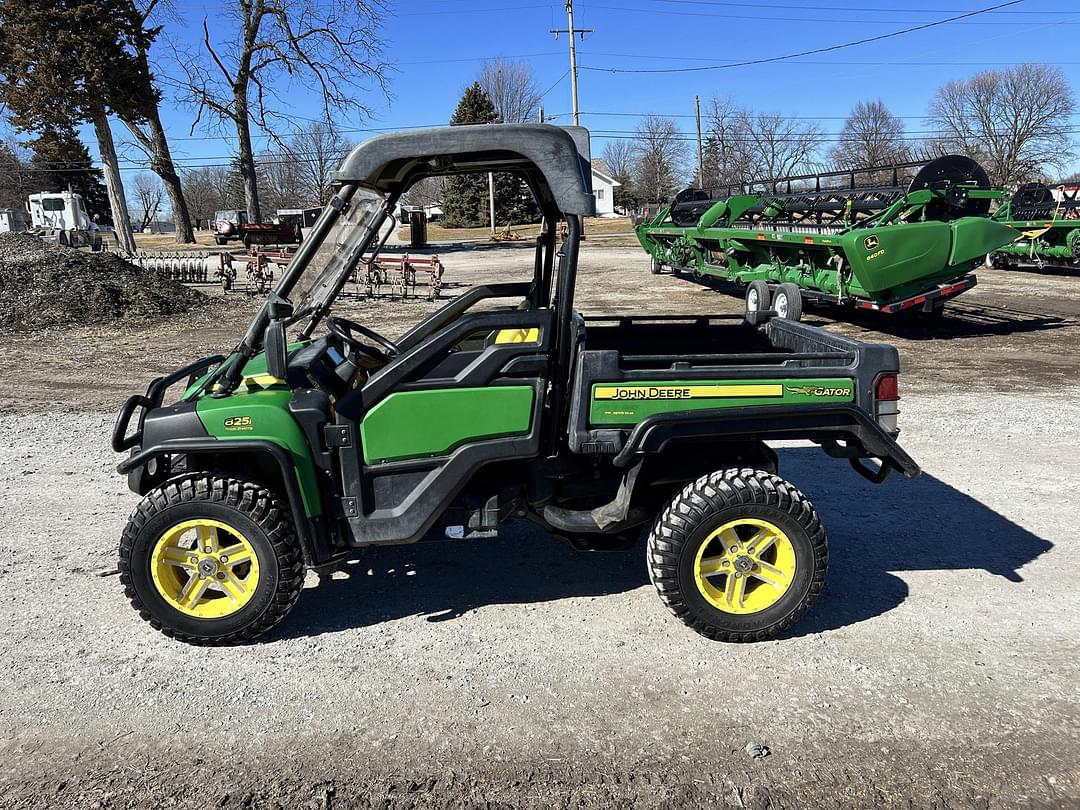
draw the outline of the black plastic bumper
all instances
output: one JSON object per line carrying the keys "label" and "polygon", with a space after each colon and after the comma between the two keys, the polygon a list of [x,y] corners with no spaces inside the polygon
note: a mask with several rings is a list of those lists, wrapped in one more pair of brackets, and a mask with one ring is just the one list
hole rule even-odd
{"label": "black plastic bumper", "polygon": [[[125,401],[118,414],[112,434],[111,445],[114,451],[123,452],[142,443],[143,423],[147,412],[161,405],[168,389],[177,382],[186,378],[189,385],[204,374],[211,367],[224,362],[225,358],[221,354],[201,359],[166,376],[157,378],[152,381],[144,395],[134,395]],[[137,410],[139,414],[136,431],[129,435],[128,430],[132,419]]]}

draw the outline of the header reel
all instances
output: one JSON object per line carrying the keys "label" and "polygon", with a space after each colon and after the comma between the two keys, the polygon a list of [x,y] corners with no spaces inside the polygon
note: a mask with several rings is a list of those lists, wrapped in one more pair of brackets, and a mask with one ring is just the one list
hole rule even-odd
{"label": "header reel", "polygon": [[751,195],[744,210],[730,222],[735,227],[770,227],[797,232],[824,233],[846,229],[883,211],[912,192],[930,188],[940,193],[919,211],[920,218],[947,222],[965,216],[985,216],[989,213],[990,199],[970,197],[967,192],[970,187],[989,188],[989,177],[978,163],[965,156],[947,155],[926,163],[918,162],[797,176],[703,189],[687,189],[677,194],[671,206],[670,219],[679,227],[692,227],[698,224],[702,216],[718,202],[727,200],[732,207],[736,196]]}

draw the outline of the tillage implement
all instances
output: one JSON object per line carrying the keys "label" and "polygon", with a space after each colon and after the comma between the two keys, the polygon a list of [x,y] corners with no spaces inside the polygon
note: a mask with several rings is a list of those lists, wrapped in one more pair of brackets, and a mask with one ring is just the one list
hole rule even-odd
{"label": "tillage implement", "polygon": [[684,190],[651,220],[636,227],[637,238],[651,257],[653,273],[669,266],[673,272],[688,272],[700,279],[709,277],[732,282],[745,290],[748,311],[772,310],[788,319],[800,319],[804,299],[889,313],[907,311],[938,315],[946,302],[976,285],[972,269],[983,263],[987,254],[1017,238],[1014,229],[988,218],[991,204],[1001,193],[989,187],[987,175],[977,163],[963,156],[944,156],[928,163],[800,176],[732,187]]}
{"label": "tillage implement", "polygon": [[[664,603],[685,623],[709,638],[736,641],[762,640],[787,629],[801,617],[823,585],[827,558],[826,531],[808,498],[779,476],[773,440],[809,439],[874,483],[896,471],[913,478],[920,468],[897,444],[898,354],[891,346],[866,344],[764,313],[744,317],[584,315],[573,306],[583,218],[594,213],[587,131],[544,125],[485,125],[415,131],[377,137],[355,148],[337,172],[334,195],[231,354],[201,359],[159,379],[123,405],[114,427],[113,448],[129,454],[118,467],[140,499],[121,538],[119,570],[127,595],[142,617],[166,634],[190,643],[223,644],[250,640],[276,626],[297,602],[307,568],[326,574],[365,546],[488,537],[526,519],[584,551],[631,547],[647,533],[647,569]],[[427,176],[512,171],[528,182],[547,223],[535,244],[531,280],[473,286],[393,340],[345,316],[341,294],[365,255],[376,254],[380,228],[408,187]]]}

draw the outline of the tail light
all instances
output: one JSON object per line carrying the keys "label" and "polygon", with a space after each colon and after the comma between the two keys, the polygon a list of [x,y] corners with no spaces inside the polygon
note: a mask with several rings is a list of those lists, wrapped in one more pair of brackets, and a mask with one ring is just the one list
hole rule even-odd
{"label": "tail light", "polygon": [[875,403],[875,416],[880,425],[887,433],[894,434],[898,433],[898,425],[897,421],[899,410],[898,375],[894,373],[882,373],[877,376],[874,383]]}

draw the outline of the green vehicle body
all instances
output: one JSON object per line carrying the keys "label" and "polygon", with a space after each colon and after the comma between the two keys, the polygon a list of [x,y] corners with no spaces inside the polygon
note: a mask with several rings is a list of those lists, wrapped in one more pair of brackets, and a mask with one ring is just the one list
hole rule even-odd
{"label": "green vehicle body", "polygon": [[[915,478],[920,468],[896,443],[898,352],[891,346],[865,343],[759,312],[756,316],[583,316],[573,306],[583,219],[596,205],[588,186],[587,134],[543,124],[425,130],[376,138],[356,148],[339,171],[337,191],[241,340],[228,356],[206,357],[156,380],[122,406],[111,438],[114,450],[129,454],[117,468],[151,511],[189,480],[244,482],[268,491],[285,504],[304,566],[329,572],[363,547],[452,538],[490,537],[508,520],[527,519],[582,550],[631,542],[683,488],[718,470],[751,470],[775,476],[779,461],[769,442],[806,438],[877,484],[894,471]],[[449,173],[515,171],[527,178],[548,223],[535,245],[532,280],[472,286],[392,342],[360,324],[330,315],[338,295],[405,190],[435,164]],[[182,635],[212,641],[216,636],[180,622]],[[822,247],[838,250],[844,237],[825,237]],[[168,390],[183,385],[179,399],[166,405]],[[566,237],[558,243],[560,218],[566,222]]]}
{"label": "green vehicle body", "polygon": [[[991,252],[1011,242],[1017,234],[1008,225],[983,217],[967,216],[947,221],[924,218],[930,204],[942,198],[939,190],[923,189],[907,194],[874,217],[834,233],[791,232],[780,225],[770,229],[768,199],[745,194],[715,203],[693,227],[678,226],[668,221],[669,209],[662,209],[652,221],[638,225],[635,232],[642,247],[658,264],[743,285],[760,280],[772,285],[791,282],[808,295],[841,304],[866,302],[890,312],[894,306],[964,279]],[[766,205],[765,216],[751,226],[738,221],[749,207]],[[963,190],[969,199],[993,199],[993,191],[972,186]]]}

